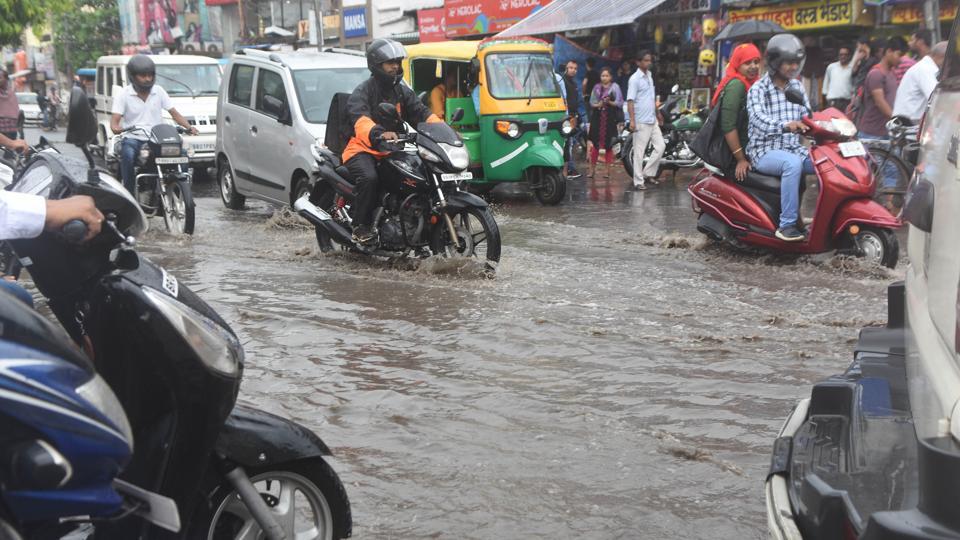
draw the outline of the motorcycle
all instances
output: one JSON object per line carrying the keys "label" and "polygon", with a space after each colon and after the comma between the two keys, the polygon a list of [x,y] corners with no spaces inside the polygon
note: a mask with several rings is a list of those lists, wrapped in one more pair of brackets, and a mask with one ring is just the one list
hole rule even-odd
{"label": "motorcycle", "polygon": [[192,196],[192,184],[193,170],[189,165],[189,159],[195,151],[191,148],[184,150],[181,134],[187,131],[180,126],[158,124],[148,131],[141,127],[126,128],[114,139],[113,152],[105,157],[107,165],[115,177],[120,178],[120,158],[123,138],[137,131],[147,136],[147,143],[142,146],[135,163],[136,197],[145,214],[151,217],[159,214],[163,216],[167,230],[179,234],[193,234],[195,223],[195,206]]}
{"label": "motorcycle", "polygon": [[[703,162],[688,146],[696,136],[709,113],[706,109],[695,111],[677,108],[680,102],[687,99],[686,94],[678,94],[679,85],[673,85],[671,96],[658,108],[664,120],[661,130],[664,138],[665,149],[660,161],[657,176],[665,169],[675,171],[681,169],[702,167]],[[633,133],[626,129],[619,135],[619,148],[615,147],[616,154],[622,162],[628,175],[633,177]],[[652,151],[652,145],[645,150],[644,166]]]}
{"label": "motorcycle", "polygon": [[[872,199],[875,182],[863,144],[855,139],[857,130],[853,123],[835,108],[816,113],[809,111],[802,121],[809,129],[805,135],[813,141],[809,150],[820,187],[815,213],[806,238],[799,242],[785,242],[774,236],[779,224],[780,204],[780,178],[749,171],[743,183],[725,176],[723,172],[708,166],[703,176],[688,187],[694,211],[698,216],[697,229],[713,240],[727,242],[737,246],[754,246],[792,253],[820,253],[836,249],[843,253],[864,257],[891,268],[896,267],[899,251],[898,241],[894,232],[902,223],[886,209]],[[803,95],[789,89],[785,95],[790,102],[804,106]]]}
{"label": "motorcycle", "polygon": [[[465,170],[469,163],[466,149],[457,133],[446,123],[420,123],[414,132],[406,131],[394,107],[385,103],[380,105],[381,112],[397,122],[398,142],[383,147],[392,152],[378,164],[379,183],[386,188],[372,220],[378,235],[372,247],[357,244],[352,239],[352,207],[355,187],[351,174],[331,149],[317,144],[311,146],[316,165],[313,191],[294,202],[295,211],[315,226],[318,245],[323,252],[339,247],[371,255],[391,258],[408,256],[425,257],[436,255],[443,257],[484,257],[487,270],[494,273],[500,258],[501,242],[499,230],[486,201],[461,189],[473,175]],[[457,122],[464,112],[458,108],[451,121]]]}
{"label": "motorcycle", "polygon": [[181,525],[174,501],[116,479],[132,454],[133,436],[129,422],[115,395],[100,376],[96,374],[90,361],[54,326],[26,304],[7,294],[0,293],[0,322],[3,328],[3,338],[0,342],[0,511],[0,523],[6,522],[8,529],[0,525],[0,538],[60,537],[91,523],[99,523],[135,515],[176,533]]}
{"label": "motorcycle", "polygon": [[[11,189],[57,199],[79,194],[91,196],[105,218],[100,235],[81,245],[76,242],[87,235],[86,225],[76,220],[65,225],[63,235],[44,233],[37,238],[10,241],[18,256],[24,260],[38,290],[46,297],[52,311],[74,341],[80,344],[118,398],[129,419],[136,452],[121,477],[127,482],[145,486],[173,500],[179,509],[185,538],[283,537],[342,538],[351,535],[352,521],[349,502],[343,484],[325,459],[332,452],[318,436],[298,424],[247,406],[235,405],[244,361],[243,349],[231,328],[214,310],[174,276],[136,251],[134,238],[148,228],[146,215],[132,196],[112,176],[96,168],[88,146],[96,136],[96,121],[82,90],[73,89],[66,141],[83,149],[87,164],[56,154],[37,154]],[[169,537],[164,531],[128,523],[102,524],[106,538]]]}

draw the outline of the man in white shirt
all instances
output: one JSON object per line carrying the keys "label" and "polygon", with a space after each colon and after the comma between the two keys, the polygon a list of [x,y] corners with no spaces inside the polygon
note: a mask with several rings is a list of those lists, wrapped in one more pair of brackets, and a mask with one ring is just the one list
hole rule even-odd
{"label": "man in white shirt", "polygon": [[[129,84],[113,97],[111,128],[116,135],[131,127],[143,128],[148,133],[154,126],[163,122],[162,111],[166,110],[175,122],[195,136],[198,132],[173,106],[171,99],[164,89],[155,85],[155,64],[149,57],[143,54],[132,56],[127,65],[127,76]],[[134,131],[124,137],[121,148],[121,174],[124,186],[132,194],[136,195],[136,184],[134,174],[134,165],[136,157],[141,147],[147,139],[147,135],[139,131]]]}
{"label": "man in white shirt", "polygon": [[930,50],[929,54],[907,70],[898,89],[893,109],[893,117],[901,116],[909,119],[915,124],[919,122],[924,112],[929,98],[938,83],[939,71],[943,64],[947,48],[947,42],[943,41],[934,45]]}
{"label": "man in white shirt", "polygon": [[826,106],[836,108],[843,112],[849,103],[853,93],[851,51],[850,47],[842,46],[838,52],[838,61],[831,64],[827,67],[823,82],[823,88]]}
{"label": "man in white shirt", "polygon": [[[630,130],[633,134],[633,189],[638,190],[645,190],[647,180],[656,185],[660,158],[666,148],[658,122],[662,120],[656,108],[656,93],[651,71],[653,56],[650,51],[642,51],[638,57],[638,70],[629,78],[627,98],[628,117],[630,121]],[[643,162],[647,145],[653,143],[653,151],[645,167]]]}

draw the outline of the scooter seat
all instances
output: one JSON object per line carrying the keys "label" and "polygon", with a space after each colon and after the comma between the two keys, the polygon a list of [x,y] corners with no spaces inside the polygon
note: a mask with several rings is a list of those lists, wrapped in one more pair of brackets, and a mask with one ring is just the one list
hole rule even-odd
{"label": "scooter seat", "polygon": [[747,175],[742,184],[746,188],[774,193],[779,195],[781,186],[781,177],[762,174],[751,169]]}

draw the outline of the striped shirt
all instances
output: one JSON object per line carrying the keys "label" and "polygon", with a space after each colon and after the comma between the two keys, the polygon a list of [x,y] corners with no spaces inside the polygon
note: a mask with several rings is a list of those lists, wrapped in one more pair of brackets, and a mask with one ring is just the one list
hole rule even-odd
{"label": "striped shirt", "polygon": [[[800,120],[806,111],[803,107],[791,103],[786,99],[785,92],[774,85],[770,75],[766,74],[749,89],[747,97],[747,109],[749,121],[749,140],[746,151],[751,162],[757,163],[762,156],[771,150],[782,150],[806,157],[808,153],[807,149],[802,145],[798,134],[785,132],[786,125],[790,122]],[[805,103],[809,104],[803,85],[797,80],[790,80],[786,88],[793,88],[803,93]]]}

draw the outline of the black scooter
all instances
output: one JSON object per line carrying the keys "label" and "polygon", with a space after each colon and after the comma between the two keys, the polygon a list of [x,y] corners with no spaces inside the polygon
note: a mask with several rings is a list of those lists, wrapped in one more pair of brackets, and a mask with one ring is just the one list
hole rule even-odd
{"label": "black scooter", "polygon": [[[349,502],[342,483],[324,458],[331,452],[319,437],[300,425],[252,408],[235,405],[245,355],[234,333],[215,311],[169,273],[136,252],[134,237],[147,229],[146,216],[131,195],[111,176],[96,169],[87,145],[95,136],[95,120],[84,92],[76,87],[71,95],[67,141],[83,148],[88,163],[51,153],[34,156],[11,190],[57,199],[79,194],[91,196],[106,218],[101,233],[85,244],[78,244],[88,231],[81,221],[68,222],[61,233],[43,233],[39,238],[10,242],[60,322],[93,361],[97,369],[117,395],[128,416],[134,435],[134,457],[121,478],[175,500],[180,513],[184,538],[299,537],[309,530],[311,538],[343,538],[351,535],[352,521]],[[171,538],[174,534],[135,522],[120,522],[96,527],[107,538]]]}

